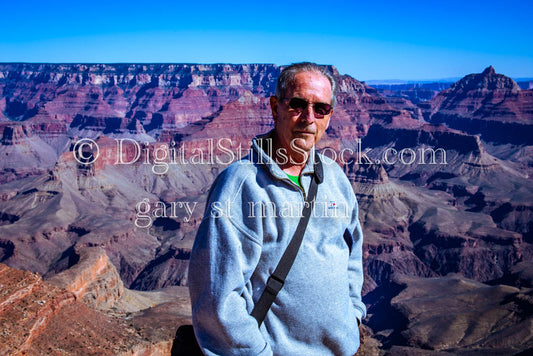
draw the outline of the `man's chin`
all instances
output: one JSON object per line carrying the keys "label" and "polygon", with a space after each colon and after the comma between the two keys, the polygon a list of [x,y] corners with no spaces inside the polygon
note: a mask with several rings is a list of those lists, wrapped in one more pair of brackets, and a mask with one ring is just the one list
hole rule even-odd
{"label": "man's chin", "polygon": [[300,142],[303,140],[296,140],[294,144],[295,151],[299,152],[300,153],[309,153],[314,145],[314,141],[312,142],[306,142],[308,141]]}

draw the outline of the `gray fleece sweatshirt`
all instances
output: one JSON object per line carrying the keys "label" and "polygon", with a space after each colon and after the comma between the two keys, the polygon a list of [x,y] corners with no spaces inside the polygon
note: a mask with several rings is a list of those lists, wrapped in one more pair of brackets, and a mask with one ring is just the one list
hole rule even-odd
{"label": "gray fleece sweatshirt", "polygon": [[232,164],[219,175],[212,186],[203,220],[198,231],[191,255],[188,275],[194,329],[199,343],[206,355],[354,355],[359,347],[358,320],[366,316],[366,309],[361,300],[361,289],[363,281],[362,256],[362,234],[358,216],[358,206],[353,190],[344,173],[335,162],[323,156],[324,182],[319,185],[315,205],[300,249],[283,287],[260,328],[250,313],[262,293],[268,278],[275,268],[296,229],[313,172],[314,151],[302,172],[300,180],[303,189],[294,184],[280,168],[259,146],[259,137],[254,139],[249,156]]}

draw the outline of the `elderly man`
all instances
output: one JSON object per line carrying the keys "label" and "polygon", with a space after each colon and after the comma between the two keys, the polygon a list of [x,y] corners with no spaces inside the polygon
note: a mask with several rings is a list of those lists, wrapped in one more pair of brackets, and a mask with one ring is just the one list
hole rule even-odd
{"label": "elderly man", "polygon": [[[315,146],[327,128],[333,111],[337,86],[334,79],[326,69],[313,63],[297,63],[283,69],[277,81],[276,95],[269,99],[275,125],[271,132],[254,138],[249,155],[231,165],[218,176],[211,189],[204,218],[197,233],[190,260],[189,281],[194,331],[203,352],[208,355],[354,355],[359,347],[359,321],[366,316],[366,309],[360,298],[363,280],[362,259],[362,236],[356,199],[350,184],[340,167],[330,159],[315,153]],[[290,259],[293,264],[284,283],[276,283],[269,279],[294,235],[302,218],[304,206],[311,206],[312,211],[295,258]],[[277,286],[279,293],[265,309],[264,322],[254,308],[261,298],[267,284]],[[311,182],[315,177],[319,182],[314,203],[307,203]]]}

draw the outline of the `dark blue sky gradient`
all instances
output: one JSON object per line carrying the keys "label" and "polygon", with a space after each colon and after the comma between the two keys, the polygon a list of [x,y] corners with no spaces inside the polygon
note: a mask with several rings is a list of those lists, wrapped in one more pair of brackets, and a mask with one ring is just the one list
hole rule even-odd
{"label": "dark blue sky gradient", "polygon": [[335,65],[341,73],[349,74],[361,80],[380,79],[433,79],[462,76],[480,71],[492,64],[498,72],[514,77],[533,77],[533,1],[458,1],[454,0],[442,1],[281,1],[259,2],[215,1],[74,1],[19,1],[2,2],[3,19],[0,23],[0,62],[122,62],[267,63],[286,64],[297,61],[308,60]]}

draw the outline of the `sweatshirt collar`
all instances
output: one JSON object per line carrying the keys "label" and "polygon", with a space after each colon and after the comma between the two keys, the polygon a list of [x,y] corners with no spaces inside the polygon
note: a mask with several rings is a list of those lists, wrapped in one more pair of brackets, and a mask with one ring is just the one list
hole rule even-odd
{"label": "sweatshirt collar", "polygon": [[[286,179],[287,175],[271,157],[273,148],[272,143],[274,130],[268,131],[268,133],[256,136],[252,141],[252,156],[251,158],[254,163],[265,164],[266,166],[275,177],[281,179]],[[314,174],[315,147],[313,146],[309,154],[308,160],[301,173],[301,175]]]}

